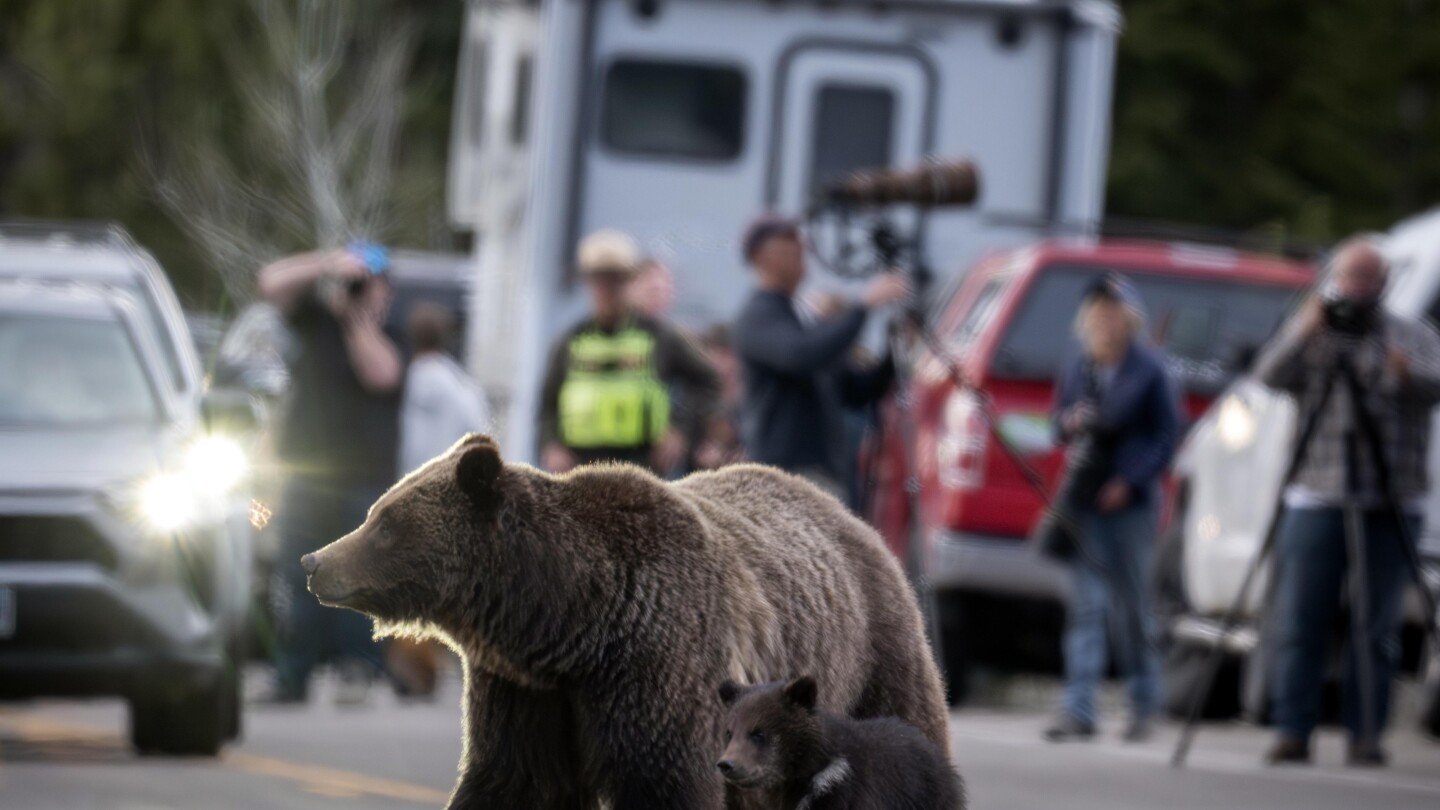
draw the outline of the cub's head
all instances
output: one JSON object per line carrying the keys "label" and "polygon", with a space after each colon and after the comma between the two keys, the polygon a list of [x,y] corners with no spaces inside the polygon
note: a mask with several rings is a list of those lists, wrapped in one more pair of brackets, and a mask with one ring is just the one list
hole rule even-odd
{"label": "cub's head", "polygon": [[743,790],[776,790],[817,750],[820,738],[819,718],[816,713],[817,685],[813,678],[806,676],[786,682],[774,682],[745,688],[727,680],[721,687],[718,695],[727,709],[724,724],[725,749],[716,766],[726,781]]}
{"label": "cub's head", "polygon": [[489,571],[487,552],[496,543],[500,510],[510,483],[497,446],[490,438],[473,434],[392,487],[370,509],[365,522],[354,531],[301,559],[310,590],[325,605],[350,608],[376,617],[383,629],[414,625],[440,624],[457,614],[456,602],[474,593],[475,581]]}

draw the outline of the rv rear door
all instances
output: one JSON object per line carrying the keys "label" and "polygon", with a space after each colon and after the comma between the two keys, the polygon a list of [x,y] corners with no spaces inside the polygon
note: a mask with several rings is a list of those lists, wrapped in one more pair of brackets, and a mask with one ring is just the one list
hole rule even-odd
{"label": "rv rear door", "polygon": [[927,151],[932,135],[932,81],[921,58],[901,48],[845,43],[815,43],[795,46],[782,57],[778,79],[781,89],[774,120],[771,177],[767,203],[776,210],[799,211],[807,208],[816,189],[842,178],[858,168],[907,165],[917,162]]}

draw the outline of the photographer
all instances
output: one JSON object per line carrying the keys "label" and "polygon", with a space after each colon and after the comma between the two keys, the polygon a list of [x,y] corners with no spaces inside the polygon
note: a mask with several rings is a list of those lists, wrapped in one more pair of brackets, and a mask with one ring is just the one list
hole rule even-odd
{"label": "photographer", "polygon": [[398,445],[398,407],[404,366],[394,325],[389,322],[392,293],[385,250],[374,245],[358,244],[347,249],[302,254],[278,260],[259,271],[258,285],[261,296],[284,314],[297,339],[299,354],[291,368],[292,387],[278,430],[277,453],[287,473],[279,514],[281,537],[279,576],[284,583],[276,688],[271,702],[300,702],[306,698],[310,672],[327,651],[340,658],[341,702],[363,702],[371,682],[380,670],[380,657],[366,617],[354,612],[324,608],[306,592],[305,576],[297,561],[302,556],[346,534],[364,521],[368,508],[395,479]]}
{"label": "photographer", "polygon": [[1053,743],[1093,737],[1096,724],[1095,693],[1105,671],[1108,626],[1121,673],[1126,675],[1131,717],[1123,738],[1136,743],[1149,737],[1161,697],[1156,628],[1150,604],[1149,571],[1160,506],[1159,480],[1171,459],[1181,430],[1176,391],[1157,352],[1142,344],[1144,320],[1139,297],[1128,282],[1114,274],[1094,281],[1083,297],[1074,327],[1084,350],[1060,378],[1052,414],[1057,434],[1070,448],[1069,465],[1086,467],[1066,475],[1085,479],[1069,485],[1070,510],[1079,535],[1074,539],[1078,550],[1071,562],[1071,591],[1063,643],[1066,679],[1060,716],[1044,735]]}
{"label": "photographer", "polygon": [[[1348,565],[1343,507],[1356,504],[1363,509],[1366,621],[1370,650],[1348,652],[1345,665],[1342,714],[1349,735],[1348,764],[1379,766],[1387,761],[1378,739],[1386,721],[1391,683],[1399,653],[1398,635],[1407,566],[1401,530],[1384,504],[1372,458],[1363,451],[1353,455],[1358,469],[1347,469],[1348,450],[1360,429],[1348,390],[1339,385],[1323,403],[1306,455],[1283,496],[1284,512],[1276,543],[1276,576],[1272,618],[1275,635],[1275,664],[1271,686],[1278,737],[1266,756],[1269,763],[1308,763],[1330,641]],[[1338,247],[1323,295],[1306,301],[1257,361],[1256,376],[1268,386],[1295,396],[1301,415],[1319,408],[1324,383],[1338,362],[1348,363],[1363,387],[1364,405],[1377,421],[1391,486],[1416,536],[1424,491],[1432,407],[1440,400],[1440,339],[1428,326],[1394,317],[1380,306],[1389,268],[1373,241],[1357,237]],[[1356,654],[1368,655],[1373,717],[1363,718]],[[1359,484],[1352,492],[1346,480]]]}

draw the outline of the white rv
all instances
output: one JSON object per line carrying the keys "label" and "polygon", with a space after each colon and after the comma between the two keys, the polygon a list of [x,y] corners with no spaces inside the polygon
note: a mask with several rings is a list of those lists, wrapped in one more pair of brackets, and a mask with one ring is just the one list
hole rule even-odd
{"label": "white rv", "polygon": [[1102,213],[1114,51],[1121,18],[1112,3],[1095,0],[548,0],[475,2],[468,5],[452,142],[449,211],[456,226],[474,231],[478,278],[468,346],[471,367],[509,412],[502,433],[508,452],[521,458],[533,455],[536,395],[548,342],[582,309],[569,264],[576,239],[601,226],[623,229],[675,268],[678,286],[677,320],[697,327],[733,316],[749,284],[736,243],[746,222],[761,211],[802,212],[816,187],[862,166],[915,164],[926,156],[969,157],[981,170],[983,193],[975,207],[935,212],[925,223],[927,262],[944,277],[990,248],[1025,242],[1054,231],[1093,230]]}

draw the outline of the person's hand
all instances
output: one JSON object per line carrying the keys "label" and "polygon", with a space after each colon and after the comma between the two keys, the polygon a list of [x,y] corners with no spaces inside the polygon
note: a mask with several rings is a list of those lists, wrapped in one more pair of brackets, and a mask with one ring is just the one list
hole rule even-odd
{"label": "person's hand", "polygon": [[1386,369],[1399,383],[1404,384],[1409,382],[1411,375],[1411,363],[1408,356],[1403,349],[1396,345],[1392,344],[1387,347]]}
{"label": "person's hand", "polygon": [[743,457],[737,448],[724,442],[711,439],[707,439],[698,445],[695,454],[695,463],[698,469],[718,469],[727,465],[739,462]]}
{"label": "person's hand", "polygon": [[1061,423],[1066,433],[1072,434],[1079,433],[1087,429],[1093,422],[1097,413],[1093,404],[1088,401],[1082,401],[1073,405],[1062,414]]}
{"label": "person's hand", "polygon": [[1097,499],[1097,508],[1102,513],[1111,513],[1124,508],[1130,503],[1132,495],[1131,487],[1128,482],[1117,478],[1110,481],[1102,487]]}
{"label": "person's hand", "polygon": [[559,443],[552,442],[546,444],[542,450],[541,457],[542,466],[549,472],[557,474],[568,472],[576,466],[576,458],[570,450]]}
{"label": "person's hand", "polygon": [[328,268],[329,275],[342,281],[348,281],[364,279],[368,277],[370,273],[368,268],[362,259],[350,250],[343,248],[337,248],[326,253],[325,258]]}
{"label": "person's hand", "polygon": [[861,302],[866,309],[877,309],[906,299],[910,294],[910,286],[902,274],[886,272],[879,275],[872,279],[867,285],[861,296]]}
{"label": "person's hand", "polygon": [[1296,326],[1295,327],[1301,336],[1313,337],[1319,334],[1325,323],[1324,302],[1319,295],[1312,295],[1302,302],[1292,317]]}
{"label": "person's hand", "polygon": [[676,469],[683,460],[688,447],[686,440],[678,431],[670,429],[653,446],[651,452],[651,460],[655,469],[663,474]]}

